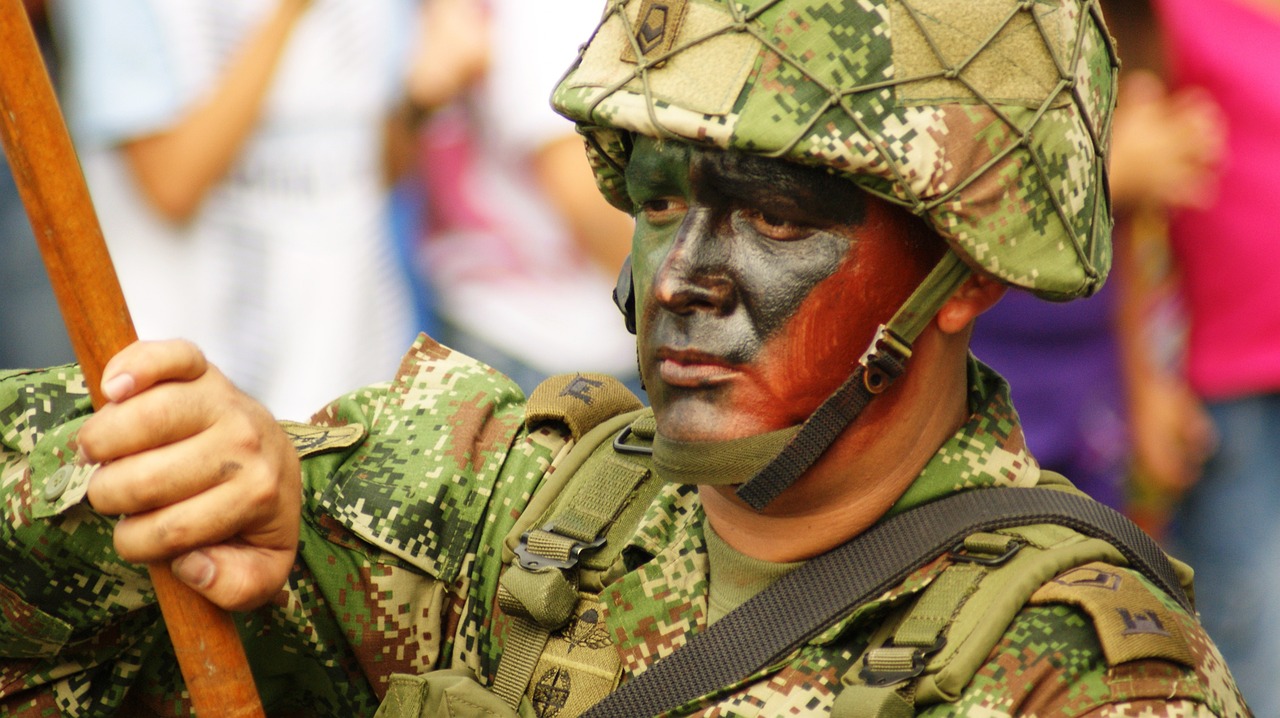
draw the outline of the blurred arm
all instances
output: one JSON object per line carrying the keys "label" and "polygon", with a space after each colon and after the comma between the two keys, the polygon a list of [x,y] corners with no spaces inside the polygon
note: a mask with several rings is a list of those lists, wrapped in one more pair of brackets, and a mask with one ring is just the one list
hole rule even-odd
{"label": "blurred arm", "polygon": [[249,39],[225,70],[216,87],[166,131],[128,141],[124,146],[125,155],[142,191],[157,212],[172,221],[183,222],[192,217],[209,191],[220,181],[234,162],[254,129],[290,33],[309,5],[311,0],[280,0],[268,19]]}
{"label": "blurred arm", "polygon": [[634,225],[631,217],[610,205],[599,192],[585,154],[582,139],[576,134],[569,134],[547,143],[536,152],[533,158],[534,172],[544,192],[569,227],[575,242],[585,254],[611,276],[617,273],[630,249],[630,239]]}

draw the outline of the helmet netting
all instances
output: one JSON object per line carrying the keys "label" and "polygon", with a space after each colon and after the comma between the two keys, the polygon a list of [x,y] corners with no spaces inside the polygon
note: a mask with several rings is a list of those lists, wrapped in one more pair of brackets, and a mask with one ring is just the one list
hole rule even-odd
{"label": "helmet netting", "polygon": [[690,141],[825,167],[856,182],[867,191],[925,217],[963,254],[997,277],[1051,298],[1071,298],[1096,291],[1110,265],[1110,215],[1104,167],[1115,91],[1115,58],[1096,0],[761,0],[733,3],[692,0],[611,0],[594,36],[554,96],[557,108],[580,124],[602,190],[616,206],[631,211],[622,176],[630,150],[630,133]]}

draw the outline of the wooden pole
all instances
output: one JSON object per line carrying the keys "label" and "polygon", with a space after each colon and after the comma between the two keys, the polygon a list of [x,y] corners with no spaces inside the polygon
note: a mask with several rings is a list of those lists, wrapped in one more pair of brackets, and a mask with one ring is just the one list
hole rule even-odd
{"label": "wooden pole", "polygon": [[[74,348],[83,369],[95,409],[106,402],[99,389],[103,370],[110,357],[137,339],[87,188],[22,1],[0,0],[0,138],[29,218]],[[260,718],[264,715],[242,645],[230,616],[175,578],[167,564],[152,564],[148,569],[196,712],[202,718]]]}

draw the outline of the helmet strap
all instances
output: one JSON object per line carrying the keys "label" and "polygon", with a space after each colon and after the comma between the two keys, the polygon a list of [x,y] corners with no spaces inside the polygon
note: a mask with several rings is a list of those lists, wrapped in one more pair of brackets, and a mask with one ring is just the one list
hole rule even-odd
{"label": "helmet strap", "polygon": [[884,392],[905,370],[914,342],[943,305],[970,275],[971,269],[950,248],[885,326],[881,325],[849,378],[805,421],[792,439],[772,461],[737,490],[737,496],[758,511],[762,510],[774,499],[803,475],[869,404],[873,397]]}
{"label": "helmet strap", "polygon": [[654,464],[658,474],[668,481],[684,484],[728,485],[741,484],[736,494],[759,512],[807,471],[875,396],[883,392],[901,375],[911,354],[911,345],[946,301],[968,277],[971,271],[954,251],[949,250],[887,323],[881,326],[851,375],[802,425],[763,434],[724,441],[696,442],[673,441],[657,434],[654,444]]}

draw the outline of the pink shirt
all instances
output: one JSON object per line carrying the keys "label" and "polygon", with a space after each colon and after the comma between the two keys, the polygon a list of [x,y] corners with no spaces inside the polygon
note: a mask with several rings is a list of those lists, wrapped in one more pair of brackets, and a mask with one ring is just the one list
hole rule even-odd
{"label": "pink shirt", "polygon": [[1170,54],[1173,84],[1205,87],[1221,105],[1228,119],[1228,146],[1216,202],[1204,210],[1180,212],[1174,219],[1171,241],[1184,276],[1183,283],[1191,320],[1188,366],[1190,379],[1197,390],[1212,400],[1280,390],[1280,13],[1273,15],[1239,0],[1157,0]]}

